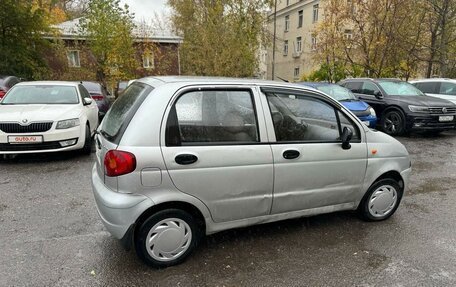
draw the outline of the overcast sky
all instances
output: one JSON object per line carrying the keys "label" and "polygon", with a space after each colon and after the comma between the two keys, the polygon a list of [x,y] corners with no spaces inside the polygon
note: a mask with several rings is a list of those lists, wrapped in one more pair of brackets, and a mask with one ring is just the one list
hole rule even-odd
{"label": "overcast sky", "polygon": [[156,11],[160,16],[164,14],[166,15],[169,14],[169,10],[166,4],[167,0],[121,0],[121,3],[125,3],[129,5],[131,12],[135,13],[135,17],[137,21],[144,19],[147,21],[153,18]]}

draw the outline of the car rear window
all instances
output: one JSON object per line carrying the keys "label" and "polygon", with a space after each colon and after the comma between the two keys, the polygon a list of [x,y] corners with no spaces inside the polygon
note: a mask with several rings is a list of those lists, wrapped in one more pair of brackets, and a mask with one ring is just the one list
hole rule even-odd
{"label": "car rear window", "polygon": [[101,85],[97,83],[89,82],[82,82],[82,85],[90,92],[96,92],[101,93]]}
{"label": "car rear window", "polygon": [[135,82],[126,89],[122,96],[117,99],[105,116],[100,129],[100,133],[109,141],[114,143],[119,144],[122,135],[135,113],[146,97],[154,88],[143,83]]}

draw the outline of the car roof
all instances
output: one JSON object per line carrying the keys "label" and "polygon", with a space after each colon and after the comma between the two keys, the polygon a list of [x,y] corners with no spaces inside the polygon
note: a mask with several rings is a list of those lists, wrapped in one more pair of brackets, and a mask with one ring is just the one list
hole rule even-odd
{"label": "car roof", "polygon": [[440,82],[438,81],[445,82],[449,82],[456,83],[456,79],[444,78],[427,78],[423,79],[417,79],[409,81],[412,83],[425,82]]}
{"label": "car roof", "polygon": [[335,86],[342,87],[338,85],[333,83],[323,82],[297,82],[296,84],[302,85],[310,87],[315,88],[323,86]]}
{"label": "car roof", "polygon": [[21,82],[15,85],[18,86],[26,86],[43,85],[51,85],[70,86],[77,86],[78,84],[78,83],[67,81],[31,81],[27,82]]}
{"label": "car roof", "polygon": [[402,80],[394,78],[348,78],[350,79],[346,79],[342,80],[342,82],[353,81],[364,80],[368,80],[376,82],[388,81],[403,82]]}
{"label": "car roof", "polygon": [[156,77],[148,77],[136,80],[136,81],[145,83],[150,85],[156,87],[166,84],[174,83],[180,86],[208,84],[214,84],[221,85],[225,84],[230,85],[237,85],[235,84],[243,85],[264,86],[268,86],[273,85],[279,87],[293,87],[302,89],[306,89],[310,91],[319,91],[311,87],[300,85],[296,83],[292,83],[280,81],[263,80],[246,78],[213,77],[185,76],[160,76]]}

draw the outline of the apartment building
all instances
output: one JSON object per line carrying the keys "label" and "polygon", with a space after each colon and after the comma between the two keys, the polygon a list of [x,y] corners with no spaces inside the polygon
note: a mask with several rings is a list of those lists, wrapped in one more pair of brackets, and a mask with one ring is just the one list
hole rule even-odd
{"label": "apartment building", "polygon": [[[308,74],[319,67],[312,58],[313,53],[315,53],[317,44],[317,39],[313,33],[314,29],[323,16],[322,5],[322,1],[316,0],[277,0],[277,9],[274,18],[274,8],[268,16],[268,28],[272,36],[274,32],[274,20],[276,25],[274,72],[276,80],[283,79],[291,82],[299,80],[302,75]],[[267,56],[267,79],[273,79],[272,71],[273,69],[273,45],[269,46]]]}

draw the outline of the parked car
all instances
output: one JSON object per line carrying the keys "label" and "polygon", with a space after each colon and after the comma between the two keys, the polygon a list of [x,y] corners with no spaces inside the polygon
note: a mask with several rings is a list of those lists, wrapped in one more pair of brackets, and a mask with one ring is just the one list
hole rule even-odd
{"label": "parked car", "polygon": [[452,79],[423,79],[421,80],[410,81],[414,86],[427,95],[444,99],[452,102],[456,105],[456,80]]}
{"label": "parked car", "polygon": [[302,82],[298,84],[314,88],[321,91],[335,99],[357,116],[361,121],[369,127],[375,128],[377,123],[377,119],[376,114],[374,109],[366,103],[357,99],[353,93],[349,90],[338,85],[334,84],[327,83],[309,82]]}
{"label": "parked car", "polygon": [[436,133],[446,130],[454,129],[456,124],[456,105],[448,101],[441,99],[427,96],[412,85],[406,82],[394,79],[375,79],[362,78],[358,79],[349,79],[339,82],[340,85],[351,90],[359,99],[365,101],[374,108],[380,121],[380,125],[383,131],[391,135],[400,135],[405,134],[413,130],[426,131]]}
{"label": "parked car", "polygon": [[0,154],[38,153],[43,152],[52,152],[72,150],[80,150],[86,154],[90,154],[92,138],[98,125],[98,108],[88,92],[81,84],[70,82],[44,81],[42,82],[25,82],[17,84],[7,92],[0,104]]}
{"label": "parked car", "polygon": [[404,146],[392,137],[368,128],[355,116],[334,99],[316,90],[292,84],[251,80],[206,78],[157,77],[137,80],[129,86],[108,112],[96,135],[96,161],[92,173],[92,186],[99,214],[107,230],[122,242],[127,249],[134,246],[138,256],[148,264],[157,267],[164,267],[180,263],[192,252],[201,236],[228,229],[292,218],[344,210],[357,210],[361,217],[370,221],[380,221],[388,218],[395,212],[407,187],[411,168],[409,156]]}
{"label": "parked car", "polygon": [[106,88],[101,85],[100,83],[87,81],[83,81],[81,82],[80,82],[89,92],[91,96],[95,101],[98,107],[100,120],[104,117],[106,113],[109,109],[111,104],[109,98],[108,99],[109,94],[106,89]]}
{"label": "parked car", "polygon": [[20,82],[20,80],[18,77],[12,76],[0,76],[0,100],[2,99],[8,90],[16,84]]}

